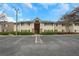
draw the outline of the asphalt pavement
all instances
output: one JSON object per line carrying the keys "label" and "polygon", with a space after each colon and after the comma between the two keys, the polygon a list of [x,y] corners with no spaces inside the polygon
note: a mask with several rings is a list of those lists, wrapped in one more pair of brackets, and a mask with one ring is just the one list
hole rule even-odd
{"label": "asphalt pavement", "polygon": [[0,56],[79,56],[79,35],[28,35],[26,36],[0,36]]}

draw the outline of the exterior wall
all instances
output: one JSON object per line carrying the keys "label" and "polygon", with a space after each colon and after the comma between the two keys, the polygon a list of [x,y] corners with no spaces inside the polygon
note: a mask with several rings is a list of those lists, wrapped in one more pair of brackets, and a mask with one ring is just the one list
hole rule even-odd
{"label": "exterior wall", "polygon": [[[26,23],[22,24],[24,25],[18,24],[17,28],[19,32],[20,30],[20,32],[23,31],[28,31],[33,32],[34,27],[33,29],[34,25],[33,23],[30,23],[30,25]],[[14,29],[15,31],[17,30],[15,29]],[[15,27],[16,29],[16,24]]]}
{"label": "exterior wall", "polygon": [[2,22],[1,27],[1,32],[10,32],[14,31],[14,23],[5,21],[6,22]]}
{"label": "exterior wall", "polygon": [[14,26],[13,22],[8,22],[7,19],[8,21],[7,16],[5,13],[1,13],[0,16],[0,32],[7,32],[14,31]]}
{"label": "exterior wall", "polygon": [[18,26],[18,31],[29,30],[30,30],[30,26],[26,24],[21,25],[20,23]]}
{"label": "exterior wall", "polygon": [[34,32],[34,23],[31,23],[30,26],[30,32]]}
{"label": "exterior wall", "polygon": [[[66,26],[64,24],[62,27],[62,24],[58,24],[57,26],[56,24],[50,25],[45,25],[44,23],[40,23],[40,32],[44,32],[45,30],[49,30],[50,32],[50,30],[54,32],[56,31],[57,32],[69,32],[66,30]],[[18,31],[26,30],[30,30],[30,32],[34,32],[34,23],[30,23],[30,25],[29,25],[26,23],[22,25],[20,23],[18,26]],[[70,26],[69,27],[70,32],[79,32],[79,26],[76,26],[73,24]],[[16,31],[16,23],[14,26],[14,31]]]}
{"label": "exterior wall", "polygon": [[69,26],[69,32],[74,32],[73,24]]}
{"label": "exterior wall", "polygon": [[54,24],[54,31],[61,32],[66,32],[65,26],[63,25],[62,27],[62,24],[57,24],[59,25]]}
{"label": "exterior wall", "polygon": [[[73,24],[68,27],[65,25],[62,26],[62,23],[57,23],[59,24],[56,23],[52,24],[48,24],[44,25],[46,24],[42,22],[40,22],[40,20],[41,19],[37,18],[34,20],[39,20],[40,23],[40,32],[44,32],[45,30],[49,31],[47,30],[51,31],[55,32],[53,31],[62,32],[69,32],[67,31],[71,32],[75,32],[79,33],[79,25],[74,25],[76,24],[75,23],[71,23]],[[8,22],[6,21],[7,19],[7,15],[3,13],[4,14],[0,14],[0,18],[1,16],[0,20],[5,21],[5,24],[2,22],[0,22],[0,32],[5,32],[16,31],[16,23]],[[19,32],[20,31],[28,31],[29,29],[30,32],[34,32],[34,22],[29,24],[27,23],[29,22],[24,22],[24,24],[20,24],[22,23],[18,24],[17,28]],[[79,22],[77,22],[78,24],[79,24]]]}
{"label": "exterior wall", "polygon": [[15,30],[13,30],[14,28],[14,23],[9,22],[8,24],[7,22],[7,27],[6,28],[8,32],[11,32]]}
{"label": "exterior wall", "polygon": [[40,32],[44,32],[44,23],[40,23]]}
{"label": "exterior wall", "polygon": [[53,33],[55,26],[54,24],[50,24],[46,25],[48,24],[45,25],[44,23],[41,23],[40,26],[40,32],[48,31],[52,31]]}
{"label": "exterior wall", "polygon": [[2,25],[0,23],[0,32],[2,32],[1,29],[2,29]]}
{"label": "exterior wall", "polygon": [[[40,23],[40,32],[44,32],[45,30],[49,30],[50,32],[50,30],[54,32],[54,31],[61,32],[69,32],[66,30],[66,26],[64,24],[62,27],[62,24],[57,24],[59,25],[54,24],[50,24],[46,25],[44,23]],[[18,31],[23,31],[21,30],[28,31],[29,29],[30,32],[34,32],[34,23],[30,23],[30,25],[26,23],[22,24],[24,25],[18,24]],[[16,31],[16,24],[15,24],[11,22],[6,22],[5,25],[6,23],[5,30],[10,32],[11,31]],[[69,26],[70,33],[71,32],[75,32],[79,33],[79,25],[75,25],[73,22],[73,24]],[[4,31],[3,30],[3,26],[4,27],[1,23],[0,26],[0,32]]]}
{"label": "exterior wall", "polygon": [[78,32],[79,34],[79,26],[74,24],[73,25],[73,32]]}
{"label": "exterior wall", "polygon": [[14,31],[16,31],[16,25],[15,23],[13,29],[14,27]]}
{"label": "exterior wall", "polygon": [[52,23],[51,26],[49,23],[48,25],[44,25],[43,30],[46,31],[44,30],[54,31],[54,27]]}

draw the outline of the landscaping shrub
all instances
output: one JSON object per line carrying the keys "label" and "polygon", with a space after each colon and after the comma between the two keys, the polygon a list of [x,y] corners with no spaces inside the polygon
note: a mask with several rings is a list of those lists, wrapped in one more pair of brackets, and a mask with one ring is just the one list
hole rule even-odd
{"label": "landscaping shrub", "polygon": [[[29,32],[17,32],[17,35],[33,35],[35,33]],[[0,32],[0,35],[16,35],[16,32]]]}
{"label": "landscaping shrub", "polygon": [[8,32],[0,32],[0,35],[8,35],[10,33]]}
{"label": "landscaping shrub", "polygon": [[[56,32],[48,31],[46,32],[41,32],[40,35],[52,35],[59,34],[57,35],[69,34],[79,34],[79,33],[73,32]],[[31,32],[17,32],[17,35],[33,35],[35,33]],[[0,35],[16,35],[16,32],[0,32]]]}
{"label": "landscaping shrub", "polygon": [[64,35],[69,34],[79,34],[79,33],[71,32],[52,32],[48,31],[50,32],[42,32],[39,34],[44,35],[54,35],[55,34],[59,35],[63,35],[66,34]]}
{"label": "landscaping shrub", "polygon": [[39,33],[42,35],[50,35],[57,34],[57,32],[53,32],[49,31],[50,32],[43,32]]}
{"label": "landscaping shrub", "polygon": [[17,32],[18,35],[32,35],[34,33],[30,32]]}

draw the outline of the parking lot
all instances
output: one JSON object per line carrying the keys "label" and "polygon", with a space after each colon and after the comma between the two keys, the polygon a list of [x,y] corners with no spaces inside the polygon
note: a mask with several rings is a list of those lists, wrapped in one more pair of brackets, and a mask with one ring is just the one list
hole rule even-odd
{"label": "parking lot", "polygon": [[43,35],[45,36],[41,35],[29,35],[25,36],[0,36],[0,56],[79,56],[79,35]]}

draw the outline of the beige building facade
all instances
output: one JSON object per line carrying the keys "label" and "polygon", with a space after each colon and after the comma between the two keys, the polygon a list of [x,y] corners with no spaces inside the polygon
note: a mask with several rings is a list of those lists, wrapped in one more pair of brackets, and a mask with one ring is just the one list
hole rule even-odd
{"label": "beige building facade", "polygon": [[[49,31],[54,32],[74,32],[79,33],[79,23],[78,22],[74,22],[69,26],[68,27],[62,22],[57,22],[43,21],[39,20],[39,18],[37,18],[33,21],[19,22],[18,24],[18,28],[17,26],[18,30],[18,31],[22,32],[23,31],[27,31],[37,33],[45,32]],[[14,29],[16,32],[16,26],[15,24]]]}
{"label": "beige building facade", "polygon": [[1,21],[0,24],[0,32],[10,32],[14,31],[14,25],[16,25],[12,22],[11,22],[3,21],[5,22]]}
{"label": "beige building facade", "polygon": [[1,14],[3,15],[0,15],[0,20],[4,20],[2,21],[0,21],[0,32],[11,32],[16,31],[16,28],[18,32],[29,32],[38,33],[50,31],[53,32],[72,32],[79,33],[79,21],[72,22],[69,26],[66,26],[64,22],[60,21],[56,22],[47,21],[43,21],[38,18],[35,18],[35,19],[31,21],[27,21],[17,22],[17,29],[16,27],[16,23],[15,22],[11,22],[5,21],[7,18],[5,14]]}

